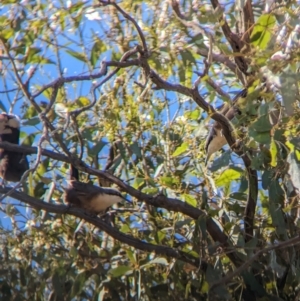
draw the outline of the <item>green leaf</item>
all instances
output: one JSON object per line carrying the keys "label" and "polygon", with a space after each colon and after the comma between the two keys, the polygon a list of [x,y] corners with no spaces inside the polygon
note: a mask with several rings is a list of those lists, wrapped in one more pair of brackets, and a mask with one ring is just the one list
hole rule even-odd
{"label": "green leaf", "polygon": [[186,67],[190,64],[192,63],[196,64],[196,61],[194,57],[190,51],[188,50],[183,50],[182,52],[181,50],[181,55],[184,66]]}
{"label": "green leaf", "polygon": [[192,120],[198,120],[200,116],[201,112],[199,109],[196,109],[192,111],[188,111],[184,113],[184,115],[187,119]]}
{"label": "green leaf", "polygon": [[145,180],[144,178],[136,177],[134,181],[132,186],[136,189],[137,189],[142,185],[144,184]]}
{"label": "green leaf", "polygon": [[126,275],[128,275],[132,273],[132,269],[128,266],[124,266],[124,265],[122,266],[118,266],[117,268],[111,269],[108,271],[108,275],[109,274],[113,277],[120,277]]}
{"label": "green leaf", "polygon": [[166,265],[166,266],[170,264],[168,263],[167,259],[161,257],[157,257],[159,258],[156,258],[143,265],[141,265],[141,268],[143,268],[147,267],[151,265],[161,264],[162,265]]}
{"label": "green leaf", "polygon": [[233,193],[232,193],[228,196],[231,198],[242,201],[246,201],[248,196],[246,193],[239,192],[235,192]]}
{"label": "green leaf", "polygon": [[263,189],[267,190],[268,189],[272,179],[273,175],[273,171],[271,170],[265,170],[262,175],[262,185]]}
{"label": "green leaf", "polygon": [[271,159],[270,165],[273,167],[276,167],[277,163],[277,147],[276,142],[272,139],[270,147]]}
{"label": "green leaf", "polygon": [[25,137],[24,138],[23,142],[22,140],[22,145],[32,146],[33,143],[36,136],[36,133],[33,133],[29,135],[25,132],[22,131],[20,135],[21,138]]}
{"label": "green leaf", "polygon": [[80,107],[83,107],[89,105],[91,102],[89,98],[82,96],[80,97],[76,100],[76,102],[79,106],[80,104]]}
{"label": "green leaf", "polygon": [[162,231],[159,230],[155,232],[155,239],[158,244],[161,244],[163,239],[166,237],[166,233]]}
{"label": "green leaf", "polygon": [[265,49],[268,45],[269,41],[271,40],[273,27],[276,25],[276,19],[274,15],[270,14],[266,14],[259,17],[255,25],[250,38],[252,45],[260,47],[261,49]]}
{"label": "green leaf", "polygon": [[256,142],[264,144],[269,144],[271,141],[270,131],[264,132],[258,132],[253,129],[251,125],[248,130],[248,132],[249,136],[253,138]]}
{"label": "green leaf", "polygon": [[50,161],[50,160],[51,159],[47,158],[43,160],[42,160],[39,165],[37,169],[36,170],[35,174],[35,178],[38,182],[39,180],[47,171]]}
{"label": "green leaf", "polygon": [[252,257],[254,253],[254,252],[256,249],[258,242],[258,241],[257,237],[255,237],[253,238],[245,244],[245,249],[248,255],[248,258]]}
{"label": "green leaf", "polygon": [[188,194],[182,194],[182,197],[185,202],[194,207],[197,207],[197,200],[192,196]]}
{"label": "green leaf", "polygon": [[231,154],[231,150],[227,150],[229,151],[224,152],[221,156],[214,160],[212,164],[209,169],[210,169],[211,172],[214,172],[220,169],[229,165]]}
{"label": "green leaf", "polygon": [[285,218],[283,214],[282,208],[284,201],[285,196],[283,190],[276,179],[275,179],[271,181],[271,182],[269,190],[269,205],[272,222],[273,226],[276,227],[276,231],[278,235],[282,238],[287,238],[287,236],[285,224]]}
{"label": "green leaf", "polygon": [[82,53],[77,52],[69,50],[66,51],[66,52],[75,58],[81,61],[86,63],[86,58],[84,54]]}
{"label": "green leaf", "polygon": [[300,79],[300,78],[299,74],[295,74],[291,69],[291,67],[287,67],[283,73],[279,76],[280,78],[281,87],[280,87],[282,95],[282,100],[287,114],[290,116],[293,114],[294,110],[294,105],[297,99],[298,89],[298,83]]}
{"label": "green leaf", "polygon": [[266,295],[266,293],[262,285],[260,284],[252,273],[247,271],[243,271],[241,274],[245,283],[251,290],[257,294],[257,295],[262,296]]}
{"label": "green leaf", "polygon": [[223,186],[229,184],[233,181],[241,178],[242,176],[241,172],[238,171],[234,169],[230,168],[226,170],[219,176],[219,177],[216,181],[216,185],[219,186]]}
{"label": "green leaf", "polygon": [[71,14],[78,11],[79,9],[83,7],[84,3],[85,2],[80,2],[72,4],[70,8],[69,9],[69,13]]}
{"label": "green leaf", "polygon": [[172,177],[169,177],[164,176],[160,177],[161,184],[166,186],[171,187],[176,184],[178,184],[178,180]]}
{"label": "green leaf", "polygon": [[10,39],[13,35],[14,37],[15,31],[12,29],[4,29],[6,30],[1,30],[0,33],[0,37],[6,40]]}
{"label": "green leaf", "polygon": [[62,298],[63,294],[63,278],[60,274],[59,271],[55,271],[53,275],[52,276],[52,285],[56,295],[58,298]]}
{"label": "green leaf", "polygon": [[40,123],[40,118],[36,116],[36,117],[31,118],[26,120],[27,121],[22,122],[22,125],[25,126],[34,126]]}
{"label": "green leaf", "polygon": [[121,228],[120,227],[120,232],[124,233],[127,234],[125,233],[130,233],[131,229],[130,228],[127,224],[123,224]]}
{"label": "green leaf", "polygon": [[268,131],[272,129],[272,126],[269,119],[269,115],[267,114],[259,117],[258,118],[253,124],[252,122],[251,128],[255,130],[255,131],[260,133],[261,132],[263,133]]}
{"label": "green leaf", "polygon": [[180,146],[176,148],[177,149],[173,152],[172,156],[175,157],[176,157],[184,153],[189,148],[189,144],[187,142],[183,142]]}
{"label": "green leaf", "polygon": [[127,256],[131,262],[131,263],[136,264],[136,253],[131,250],[132,249],[127,249],[126,252]]}
{"label": "green leaf", "polygon": [[141,147],[140,147],[138,142],[134,141],[136,142],[134,142],[129,146],[131,147],[129,147],[132,152],[133,153],[138,157],[136,158],[141,158],[142,156]]}
{"label": "green leaf", "polygon": [[88,272],[86,271],[79,273],[76,278],[74,284],[72,286],[71,295],[71,299],[76,296],[81,292],[86,281],[88,277]]}
{"label": "green leaf", "polygon": [[100,55],[106,51],[106,45],[102,41],[98,39],[94,44],[91,51],[90,61],[93,67],[95,67],[96,64],[99,59]]}

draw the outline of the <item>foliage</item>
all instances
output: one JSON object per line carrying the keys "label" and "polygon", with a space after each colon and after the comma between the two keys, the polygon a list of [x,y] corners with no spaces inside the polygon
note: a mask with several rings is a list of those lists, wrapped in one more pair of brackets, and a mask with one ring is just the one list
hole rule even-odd
{"label": "foliage", "polygon": [[[196,1],[94,1],[4,1],[0,4],[1,110],[20,115],[23,121],[21,139],[24,146],[35,145],[37,149],[27,148],[32,169],[23,181],[22,190],[18,185],[12,192],[1,186],[2,199],[0,300],[272,300],[295,300],[299,294],[299,216],[298,212],[300,155],[299,126],[299,10],[296,1],[262,1],[252,6],[251,1],[210,2]],[[70,162],[81,171],[81,180],[99,185],[118,187],[131,203],[120,204],[112,209],[110,224],[63,206],[63,194]],[[239,114],[229,122],[226,118],[222,125],[224,132],[233,125],[235,131],[224,134],[236,154],[231,155],[228,149],[216,155],[205,168],[204,142],[210,117],[220,122],[224,119],[213,109],[223,102],[229,102],[242,87],[249,89],[247,97],[239,100]],[[42,153],[43,148],[53,152]],[[254,189],[258,182],[258,194]]]}

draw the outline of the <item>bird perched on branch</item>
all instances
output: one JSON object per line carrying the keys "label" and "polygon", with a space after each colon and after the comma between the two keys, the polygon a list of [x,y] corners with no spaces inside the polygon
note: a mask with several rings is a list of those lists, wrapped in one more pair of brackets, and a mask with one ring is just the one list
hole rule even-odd
{"label": "bird perched on branch", "polygon": [[129,201],[123,197],[121,193],[116,189],[109,187],[99,187],[91,184],[85,183],[78,181],[78,170],[72,166],[71,169],[71,176],[72,180],[69,181],[69,187],[65,191],[64,200],[67,204],[84,209],[86,211],[92,214],[98,214],[104,211],[114,204],[118,203],[124,200]]}
{"label": "bird perched on branch", "polygon": [[[208,134],[205,145],[206,155],[205,165],[207,164],[209,159],[213,153],[217,152],[219,150],[225,145],[227,144],[226,138],[225,137],[222,132],[222,127],[219,123],[215,121],[213,125]],[[226,117],[229,121],[233,119],[236,114],[240,114],[240,112],[238,108],[237,103],[240,98],[245,98],[247,95],[247,89],[244,89],[238,93],[230,104],[228,103],[224,104],[219,112],[220,113]]]}
{"label": "bird perched on branch", "polygon": [[[7,181],[18,182],[21,178],[23,174],[29,167],[28,161],[25,154],[7,150],[0,148],[0,175],[3,180]],[[0,142],[9,142],[15,144],[19,144],[20,128],[20,121],[18,117],[14,115],[10,115],[3,112],[0,115]]]}

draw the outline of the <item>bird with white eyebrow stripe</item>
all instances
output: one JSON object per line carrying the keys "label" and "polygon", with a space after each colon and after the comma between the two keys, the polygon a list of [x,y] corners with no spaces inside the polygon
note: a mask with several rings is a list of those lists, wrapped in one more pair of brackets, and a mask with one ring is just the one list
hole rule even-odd
{"label": "bird with white eyebrow stripe", "polygon": [[65,189],[64,198],[64,202],[69,205],[80,208],[93,215],[97,215],[105,211],[114,204],[118,203],[124,200],[129,201],[116,189],[109,187],[101,187],[79,181],[79,174],[78,169],[71,165],[70,168],[71,173],[70,176],[70,181],[68,181],[69,186]]}
{"label": "bird with white eyebrow stripe", "polygon": [[123,197],[121,193],[116,189],[109,187],[100,187],[90,184],[81,182],[74,180],[69,181],[69,187],[65,191],[65,197],[64,199],[66,203],[72,206],[81,208],[90,213],[96,215],[103,212],[114,204],[118,203],[124,200],[129,201]]}

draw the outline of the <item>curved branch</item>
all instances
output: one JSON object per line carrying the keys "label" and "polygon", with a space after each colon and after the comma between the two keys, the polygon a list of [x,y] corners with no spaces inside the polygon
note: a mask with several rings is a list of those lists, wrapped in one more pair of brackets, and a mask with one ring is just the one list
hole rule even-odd
{"label": "curved branch", "polygon": [[251,161],[247,155],[242,155],[241,158],[242,158],[246,168],[248,179],[248,191],[249,189],[247,201],[244,213],[244,220],[245,236],[245,240],[246,242],[250,241],[253,237],[254,224],[254,220],[256,207],[258,195],[258,180],[257,171],[251,168]]}
{"label": "curved branch", "polygon": [[[199,24],[195,21],[191,20],[183,14],[181,13],[179,5],[179,1],[173,0],[172,0],[171,5],[175,15],[184,26],[188,28],[192,28],[195,31],[196,35],[199,33],[208,37],[212,38],[212,36],[209,32],[204,29],[206,28],[201,28]],[[212,53],[212,61],[214,62],[218,62],[222,63],[226,66],[234,73],[235,73],[244,86],[245,84],[245,80],[242,73],[239,69],[236,64],[235,64],[227,57],[221,54],[218,54]],[[202,48],[196,47],[194,47],[194,51],[199,54],[205,57],[208,57],[209,50],[204,48],[206,46],[202,46]]]}
{"label": "curved branch", "polygon": [[[197,87],[193,88],[189,88],[179,84],[172,84],[164,80],[155,72],[148,67],[143,70],[148,71],[151,79],[156,86],[155,89],[157,90],[162,89],[170,91],[174,91],[183,94],[192,98],[198,105],[200,107],[208,113],[210,117],[219,123],[222,127],[223,133],[230,147],[234,150],[236,140],[233,134],[233,129],[231,124],[227,118],[223,115],[219,113],[215,110],[213,106],[206,102],[199,92]],[[145,61],[144,64],[148,64]],[[242,154],[237,154],[240,155]]]}
{"label": "curved branch", "polygon": [[[231,31],[231,30],[224,16],[221,16],[219,20],[224,34],[227,40],[231,46],[233,51],[238,53],[242,53],[241,52],[245,44],[243,40],[239,38],[239,36]],[[248,75],[247,68],[248,70],[248,64],[246,60],[243,56],[235,56],[234,58],[236,63],[240,70],[240,71],[246,75]],[[214,9],[217,9],[221,7],[218,0],[211,0],[212,5]]]}
{"label": "curved branch", "polygon": [[[39,199],[34,198],[21,192],[15,191],[11,195],[12,197],[37,209],[41,210],[45,210],[49,212],[61,214],[69,214],[80,218],[94,225],[115,239],[121,242],[129,245],[137,249],[142,250],[148,252],[154,252],[159,255],[163,255],[181,260],[205,271],[207,267],[207,263],[206,262],[187,253],[173,248],[164,246],[156,245],[142,241],[131,236],[123,233],[119,231],[101,219],[97,217],[93,217],[88,215],[78,208],[74,208],[63,205],[59,205],[55,204],[47,203]],[[8,187],[0,187],[0,194],[5,194],[12,190]]]}
{"label": "curved branch", "polygon": [[70,83],[78,81],[88,81],[101,78],[102,77],[107,74],[107,69],[106,71],[107,66],[114,66],[120,68],[124,68],[132,66],[136,66],[141,62],[137,59],[132,59],[134,60],[118,62],[118,61],[105,62],[105,65],[101,67],[100,71],[96,73],[87,75],[80,75],[64,77],[60,77],[56,79],[50,83],[45,85],[35,93],[31,96],[34,98],[38,97],[40,95],[46,90],[55,86],[60,87],[64,85],[66,83]]}
{"label": "curved branch", "polygon": [[[246,82],[242,72],[239,69],[235,63],[234,63],[227,57],[225,55],[212,53],[212,61],[215,62],[221,63],[225,65],[227,67],[234,73],[235,73],[238,78],[245,87],[246,83]],[[208,57],[208,49],[197,47],[195,50],[196,53],[202,56],[207,57]]]}
{"label": "curved branch", "polygon": [[[139,200],[144,201],[148,204],[157,207],[164,208],[170,211],[180,212],[196,220],[200,217],[206,217],[206,224],[208,232],[215,242],[219,242],[222,246],[230,259],[237,267],[243,262],[236,253],[227,235],[223,233],[217,223],[203,211],[179,200],[180,199],[169,198],[163,195],[152,196],[135,189],[107,171],[101,171],[90,167],[78,159],[72,159],[62,154],[47,150],[41,149],[42,156],[43,155],[56,160],[65,162],[74,165],[77,169],[98,177],[101,177],[117,185],[122,190]],[[38,151],[36,147],[20,146],[2,141],[0,144],[0,148],[1,148],[17,152],[22,152],[26,154],[34,154]]]}

